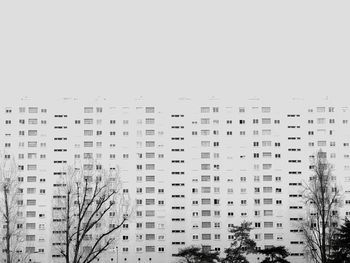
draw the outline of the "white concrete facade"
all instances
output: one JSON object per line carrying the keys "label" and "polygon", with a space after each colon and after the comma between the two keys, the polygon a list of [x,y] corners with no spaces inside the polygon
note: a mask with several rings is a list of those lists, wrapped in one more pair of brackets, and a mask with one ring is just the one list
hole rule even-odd
{"label": "white concrete facade", "polygon": [[[26,230],[26,235],[36,236],[26,243],[27,249],[38,252],[32,255],[32,262],[52,262],[54,253],[51,249],[52,196],[55,179],[62,165],[71,163],[89,153],[107,169],[118,166],[123,180],[123,187],[135,202],[135,213],[120,233],[118,247],[103,257],[102,262],[173,262],[179,259],[172,257],[182,246],[201,245],[223,252],[230,242],[229,226],[245,220],[253,223],[252,237],[260,247],[272,245],[285,245],[291,253],[289,260],[294,263],[305,262],[302,239],[297,227],[297,221],[304,216],[304,208],[300,198],[300,184],[311,176],[309,157],[320,149],[326,151],[329,162],[334,165],[334,175],[343,194],[344,204],[340,211],[340,219],[350,214],[350,116],[348,106],[325,100],[313,101],[293,100],[276,103],[255,99],[230,102],[230,98],[201,100],[183,98],[170,101],[158,101],[141,99],[119,102],[112,98],[89,101],[68,98],[50,102],[26,99],[0,106],[0,140],[1,150],[15,158],[23,171],[23,201],[36,200],[35,205],[25,206],[25,211],[32,211],[32,217],[23,214],[27,223],[36,223],[35,228]],[[260,262],[257,256],[251,256],[252,262]]]}

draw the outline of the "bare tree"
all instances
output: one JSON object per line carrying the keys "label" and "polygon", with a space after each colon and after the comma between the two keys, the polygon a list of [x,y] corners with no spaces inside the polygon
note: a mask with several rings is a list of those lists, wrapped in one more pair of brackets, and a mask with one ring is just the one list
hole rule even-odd
{"label": "bare tree", "polygon": [[340,204],[340,195],[339,190],[336,185],[336,181],[332,175],[332,165],[327,160],[326,152],[319,150],[316,155],[317,156],[312,157],[311,164],[313,174],[308,183],[305,183],[302,196],[307,212],[306,219],[300,224],[306,244],[305,250],[310,259],[317,263],[326,263],[330,257],[331,251],[331,242],[336,231],[338,220],[338,208]]}
{"label": "bare tree", "polygon": [[18,166],[14,158],[10,158],[10,154],[0,154],[0,212],[2,227],[0,231],[1,235],[1,248],[5,253],[0,253],[0,258],[4,261],[9,263],[16,262],[23,262],[26,257],[26,253],[23,251],[24,239],[24,234],[23,230],[24,220],[21,216],[21,201],[22,203],[21,197]]}
{"label": "bare tree", "polygon": [[117,240],[118,230],[128,218],[130,213],[127,196],[122,193],[122,188],[118,170],[108,170],[102,169],[102,166],[90,160],[89,164],[85,164],[79,167],[69,166],[65,168],[63,174],[59,180],[57,188],[53,197],[54,202],[53,221],[53,242],[58,253],[64,258],[64,262],[69,263],[88,263],[92,262],[113,246]]}

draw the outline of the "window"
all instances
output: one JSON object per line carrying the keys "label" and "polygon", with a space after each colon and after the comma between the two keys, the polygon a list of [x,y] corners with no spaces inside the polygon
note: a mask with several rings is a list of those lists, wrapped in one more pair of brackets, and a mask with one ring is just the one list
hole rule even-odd
{"label": "window", "polygon": [[29,107],[28,110],[29,113],[38,113],[38,108],[36,107]]}
{"label": "window", "polygon": [[146,141],[146,147],[155,147],[155,142],[153,141]]}
{"label": "window", "polygon": [[154,124],[155,123],[155,119],[153,118],[146,118],[146,124]]}
{"label": "window", "polygon": [[318,141],[317,144],[319,147],[325,147],[326,145],[326,141]]}
{"label": "window", "polygon": [[145,238],[146,237],[145,239],[148,240],[155,240],[155,234],[146,234]]}
{"label": "window", "polygon": [[271,119],[269,118],[262,118],[262,124],[271,124]]}
{"label": "window", "polygon": [[210,170],[210,164],[201,164],[201,170]]}
{"label": "window", "polygon": [[[35,223],[26,223],[26,229],[35,229],[36,225]],[[22,225],[21,228],[23,227]]]}
{"label": "window", "polygon": [[211,234],[202,234],[202,240],[211,240]]}
{"label": "window", "polygon": [[202,159],[206,159],[210,158],[210,152],[203,152],[202,151],[201,156]]}
{"label": "window", "polygon": [[210,111],[210,107],[201,107],[200,109],[201,113],[209,113]]}
{"label": "window", "polygon": [[146,187],[146,193],[155,193],[155,187]]}
{"label": "window", "polygon": [[210,193],[211,188],[209,187],[201,187],[201,192],[204,193]]}
{"label": "window", "polygon": [[264,216],[272,216],[273,214],[273,210],[264,210]]}
{"label": "window", "polygon": [[146,252],[155,252],[155,246],[146,246],[145,248]]}
{"label": "window", "polygon": [[267,240],[272,240],[273,238],[273,234],[271,233],[264,233],[264,239]]}
{"label": "window", "polygon": [[[148,159],[155,158],[155,153],[151,152],[146,152],[146,158]],[[139,156],[137,157],[142,158],[142,154],[141,153],[137,155]]]}
{"label": "window", "polygon": [[37,147],[37,142],[35,141],[29,141],[28,143],[28,147]]}
{"label": "window", "polygon": [[154,113],[155,111],[155,107],[146,107],[145,110],[146,113]]}
{"label": "window", "polygon": [[27,176],[27,182],[36,182],[37,177],[35,176]]}
{"label": "window", "polygon": [[201,130],[201,135],[205,136],[210,135],[210,130]]}
{"label": "window", "polygon": [[155,130],[146,130],[145,134],[146,132],[146,135],[152,136],[153,135],[155,135]]}
{"label": "window", "polygon": [[327,119],[323,118],[317,118],[317,124],[325,124],[325,120]]}
{"label": "window", "polygon": [[35,241],[35,235],[26,235],[26,241]]}
{"label": "window", "polygon": [[270,113],[271,112],[271,108],[269,107],[263,107],[261,109],[263,114],[264,113]]}
{"label": "window", "polygon": [[[155,222],[146,222],[146,228],[155,228]],[[141,228],[142,227],[142,223],[137,223],[140,224],[141,224]]]}
{"label": "window", "polygon": [[146,176],[146,180],[147,182],[151,181],[154,182],[155,180],[155,176]]}
{"label": "window", "polygon": [[84,147],[93,147],[93,141],[84,141]]}
{"label": "window", "polygon": [[37,170],[37,165],[34,165],[30,164],[32,165],[27,165],[27,170],[29,171],[33,170]]}
{"label": "window", "polygon": [[272,175],[263,175],[263,181],[272,181]]}
{"label": "window", "polygon": [[266,193],[272,193],[272,187],[263,187],[263,192]]}
{"label": "window", "polygon": [[155,203],[155,199],[146,199],[146,205],[154,205]]}
{"label": "window", "polygon": [[210,124],[210,119],[208,118],[201,118],[201,122],[199,123],[204,124]]}
{"label": "window", "polygon": [[210,141],[201,141],[201,146],[204,147],[210,147]]}
{"label": "window", "polygon": [[34,211],[27,211],[26,213],[26,217],[35,217],[36,216],[36,212]]}
{"label": "window", "polygon": [[93,107],[84,107],[84,113],[93,113]]}
{"label": "window", "polygon": [[155,164],[146,164],[146,170],[155,170]]}
{"label": "window", "polygon": [[318,113],[321,113],[325,112],[325,107],[317,107],[316,109]]}
{"label": "window", "polygon": [[36,188],[27,188],[27,194],[35,194],[36,190]]}
{"label": "window", "polygon": [[262,146],[265,147],[270,147],[272,144],[272,142],[270,141],[262,141]]}
{"label": "window", "polygon": [[211,216],[211,210],[202,210],[201,213],[202,216]]}
{"label": "window", "polygon": [[88,124],[93,124],[93,119],[87,118],[89,119],[84,119],[84,124],[90,125]]}
{"label": "window", "polygon": [[272,198],[265,198],[264,197],[263,202],[265,205],[274,203],[272,202]]}
{"label": "window", "polygon": [[269,129],[263,129],[262,131],[262,135],[271,135],[271,130]]}
{"label": "window", "polygon": [[272,164],[263,164],[263,168],[264,170],[268,170],[272,168]]}
{"label": "window", "polygon": [[153,210],[146,210],[146,217],[154,217],[155,215],[155,211]]}

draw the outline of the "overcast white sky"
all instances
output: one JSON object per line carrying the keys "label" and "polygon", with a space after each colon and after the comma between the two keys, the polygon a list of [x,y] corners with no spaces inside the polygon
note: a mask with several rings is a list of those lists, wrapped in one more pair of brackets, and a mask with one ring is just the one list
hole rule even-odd
{"label": "overcast white sky", "polygon": [[274,96],[278,98],[285,96],[308,96],[315,94],[343,97],[350,86],[350,1],[344,1],[181,1],[150,1],[0,1],[0,80],[1,100],[18,96],[48,96],[52,97],[77,96],[133,97],[138,95],[155,96],[161,99],[173,96],[236,96]]}

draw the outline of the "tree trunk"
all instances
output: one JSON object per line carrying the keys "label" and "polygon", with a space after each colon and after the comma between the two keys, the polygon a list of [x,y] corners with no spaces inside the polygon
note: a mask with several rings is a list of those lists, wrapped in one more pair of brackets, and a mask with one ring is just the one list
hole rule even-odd
{"label": "tree trunk", "polygon": [[66,256],[65,255],[66,261],[66,263],[70,263],[69,251],[70,243],[69,237],[70,233],[70,222],[69,224],[70,220],[70,213],[69,215],[70,209],[70,195],[68,192],[67,197],[67,204],[66,221],[66,234],[65,232],[66,238],[66,252],[65,250]]}
{"label": "tree trunk", "polygon": [[322,225],[322,249],[321,253],[322,257],[322,263],[327,263],[326,252],[326,226],[324,220],[324,216],[323,214]]}
{"label": "tree trunk", "polygon": [[326,191],[323,180],[324,180],[324,174],[321,179],[321,184],[322,204],[322,212],[321,210],[322,216],[321,214],[322,218],[321,220],[322,228],[321,253],[322,263],[327,263],[326,252],[326,231],[325,212],[325,205],[326,199],[325,197]]}
{"label": "tree trunk", "polygon": [[5,247],[6,253],[6,262],[9,263],[11,262],[11,253],[10,246],[11,248],[11,243],[10,238],[11,240],[10,227],[10,217],[9,213],[8,194],[8,190],[6,186],[3,187],[4,193],[5,204],[6,228],[6,237],[5,235],[6,241],[6,249]]}

